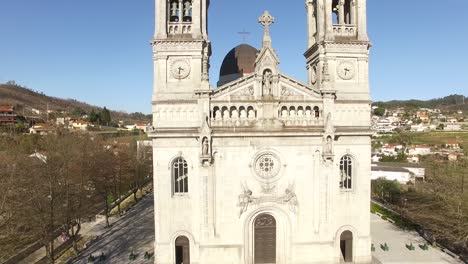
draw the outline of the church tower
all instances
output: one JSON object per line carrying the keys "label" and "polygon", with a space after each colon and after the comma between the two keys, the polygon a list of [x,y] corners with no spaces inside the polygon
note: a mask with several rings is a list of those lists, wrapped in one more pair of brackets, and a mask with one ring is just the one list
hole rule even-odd
{"label": "church tower", "polygon": [[306,6],[308,17],[308,50],[304,53],[307,60],[308,80],[309,85],[311,85],[322,90],[335,90],[338,99],[347,100],[370,100],[368,77],[369,50],[370,44],[367,33],[366,6],[366,0],[306,0]]}
{"label": "church tower", "polygon": [[207,32],[207,12],[210,0],[156,0],[156,28],[154,38],[152,42],[153,47],[154,73],[154,88],[153,101],[165,101],[173,99],[182,100],[189,100],[193,99],[195,90],[209,90],[209,71],[210,43]]}

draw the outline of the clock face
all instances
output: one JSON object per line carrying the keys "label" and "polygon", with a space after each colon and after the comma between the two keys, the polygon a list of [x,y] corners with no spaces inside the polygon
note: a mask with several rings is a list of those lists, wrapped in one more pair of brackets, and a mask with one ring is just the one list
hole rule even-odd
{"label": "clock face", "polygon": [[345,61],[340,63],[337,69],[337,72],[340,78],[344,80],[349,80],[354,78],[355,74],[355,68],[353,63],[348,61]]}
{"label": "clock face", "polygon": [[180,80],[188,77],[190,73],[190,65],[187,60],[179,59],[172,62],[171,68],[172,76],[175,78]]}

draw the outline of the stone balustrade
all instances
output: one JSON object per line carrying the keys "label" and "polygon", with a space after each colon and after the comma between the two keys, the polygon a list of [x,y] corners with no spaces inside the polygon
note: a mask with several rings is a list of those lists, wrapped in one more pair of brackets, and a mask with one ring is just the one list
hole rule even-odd
{"label": "stone balustrade", "polygon": [[191,34],[192,30],[192,23],[190,22],[169,22],[168,25],[168,33],[169,35],[182,34]]}
{"label": "stone balustrade", "polygon": [[287,105],[283,105],[279,107],[279,111],[278,115],[280,120],[284,122],[285,126],[319,126],[323,125],[322,112],[318,106],[309,106]]}
{"label": "stone balustrade", "polygon": [[257,112],[254,106],[246,105],[229,105],[231,106],[223,105],[217,105],[212,107],[211,116],[211,120],[212,126],[250,126],[257,118]]}
{"label": "stone balustrade", "polygon": [[336,24],[338,25],[333,25],[333,31],[335,36],[338,37],[356,37],[357,35],[357,29],[355,25],[348,25],[342,24],[340,25]]}

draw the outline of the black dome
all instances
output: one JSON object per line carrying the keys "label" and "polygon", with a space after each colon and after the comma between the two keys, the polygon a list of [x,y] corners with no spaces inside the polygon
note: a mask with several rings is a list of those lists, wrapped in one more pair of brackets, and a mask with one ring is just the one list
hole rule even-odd
{"label": "black dome", "polygon": [[257,49],[249,45],[245,44],[241,44],[230,51],[226,56],[223,61],[220,71],[220,77],[225,76],[236,74],[242,75],[247,74],[254,72],[255,68],[255,62],[257,53]]}

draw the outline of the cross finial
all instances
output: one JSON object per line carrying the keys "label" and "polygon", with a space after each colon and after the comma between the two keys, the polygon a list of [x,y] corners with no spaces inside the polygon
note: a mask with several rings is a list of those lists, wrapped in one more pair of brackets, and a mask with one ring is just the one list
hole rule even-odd
{"label": "cross finial", "polygon": [[246,37],[251,34],[251,32],[247,32],[245,29],[245,27],[242,32],[238,32],[239,35],[242,35],[243,41],[244,44],[246,41]]}
{"label": "cross finial", "polygon": [[275,22],[275,21],[274,17],[270,15],[268,11],[265,11],[262,16],[259,17],[258,22],[264,26],[264,31],[263,46],[270,45],[271,43],[271,38],[269,32],[269,26]]}

